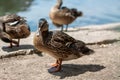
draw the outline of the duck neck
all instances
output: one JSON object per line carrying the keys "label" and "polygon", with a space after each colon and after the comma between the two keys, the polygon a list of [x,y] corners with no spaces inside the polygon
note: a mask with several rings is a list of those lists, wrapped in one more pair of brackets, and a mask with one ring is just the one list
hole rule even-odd
{"label": "duck neck", "polygon": [[61,5],[63,4],[62,0],[57,0],[57,2],[55,6],[56,8],[60,9]]}
{"label": "duck neck", "polygon": [[44,45],[46,40],[46,39],[48,36],[48,31],[49,30],[40,32],[41,36],[41,38]]}

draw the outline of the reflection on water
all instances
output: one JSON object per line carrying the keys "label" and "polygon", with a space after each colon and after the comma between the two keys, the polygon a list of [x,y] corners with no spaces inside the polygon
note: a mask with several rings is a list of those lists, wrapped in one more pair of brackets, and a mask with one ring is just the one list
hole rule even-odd
{"label": "reflection on water", "polygon": [[16,13],[20,11],[24,11],[28,9],[27,8],[32,4],[30,3],[34,0],[0,0],[0,16],[5,14],[12,13]]}
{"label": "reflection on water", "polygon": [[[84,15],[76,20],[76,21],[69,25],[69,27],[84,26],[89,25],[104,24],[109,23],[120,22],[120,0],[62,0],[64,1],[63,5],[72,8],[76,8],[81,11],[82,11]],[[21,16],[26,17],[27,20],[32,30],[32,31],[36,31],[38,23],[38,20],[41,18],[46,18],[48,21],[50,25],[50,29],[55,29],[55,27],[52,23],[49,17],[49,13],[50,9],[56,2],[56,0],[0,0],[0,15],[2,15],[6,13],[16,13],[20,15]]]}

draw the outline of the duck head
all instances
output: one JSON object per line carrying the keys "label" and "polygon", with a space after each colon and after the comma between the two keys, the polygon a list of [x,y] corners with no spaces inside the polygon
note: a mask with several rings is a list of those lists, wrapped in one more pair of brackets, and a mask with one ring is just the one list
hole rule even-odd
{"label": "duck head", "polygon": [[49,32],[49,28],[48,30],[49,26],[47,20],[46,20],[43,18],[39,20],[38,29],[37,36],[41,37],[42,43],[43,44],[45,44],[45,40],[47,37]]}
{"label": "duck head", "polygon": [[39,32],[44,32],[48,31],[48,23],[46,19],[43,18],[39,20],[39,24],[38,28]]}
{"label": "duck head", "polygon": [[57,0],[57,2],[55,6],[56,8],[60,9],[60,8],[63,3],[63,1],[61,0]]}

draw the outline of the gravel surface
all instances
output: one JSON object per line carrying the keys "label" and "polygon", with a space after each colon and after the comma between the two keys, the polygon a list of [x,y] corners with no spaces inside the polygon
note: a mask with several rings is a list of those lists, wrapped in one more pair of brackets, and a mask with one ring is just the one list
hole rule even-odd
{"label": "gravel surface", "polygon": [[[50,67],[51,63],[55,63],[55,59],[47,54],[46,53],[32,54],[30,53],[36,53],[32,50],[34,49],[32,41],[33,39],[34,31],[29,38],[21,40],[21,44],[20,47],[13,47],[12,49],[3,47],[9,45],[1,41],[0,42],[0,57],[0,80],[62,80],[60,79],[65,80],[120,80],[120,33],[118,29],[120,25],[118,22],[117,24],[113,24],[96,26],[81,28],[70,29],[67,33],[75,38],[83,41],[87,43],[94,43],[87,46],[95,51],[95,53],[94,54],[77,59],[68,61],[64,61],[62,65],[62,69],[60,72],[54,73],[49,73],[48,70]],[[103,28],[100,27],[103,26]],[[100,44],[97,43],[101,42],[100,43]]]}

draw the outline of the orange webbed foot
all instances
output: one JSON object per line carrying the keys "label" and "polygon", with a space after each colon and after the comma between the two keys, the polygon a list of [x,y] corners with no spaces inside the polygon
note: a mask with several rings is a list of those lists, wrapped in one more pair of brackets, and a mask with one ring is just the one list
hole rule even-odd
{"label": "orange webbed foot", "polygon": [[52,64],[52,66],[49,70],[48,68],[48,72],[52,73],[57,72],[61,70],[62,59],[58,59],[60,60],[57,60],[55,64]]}

